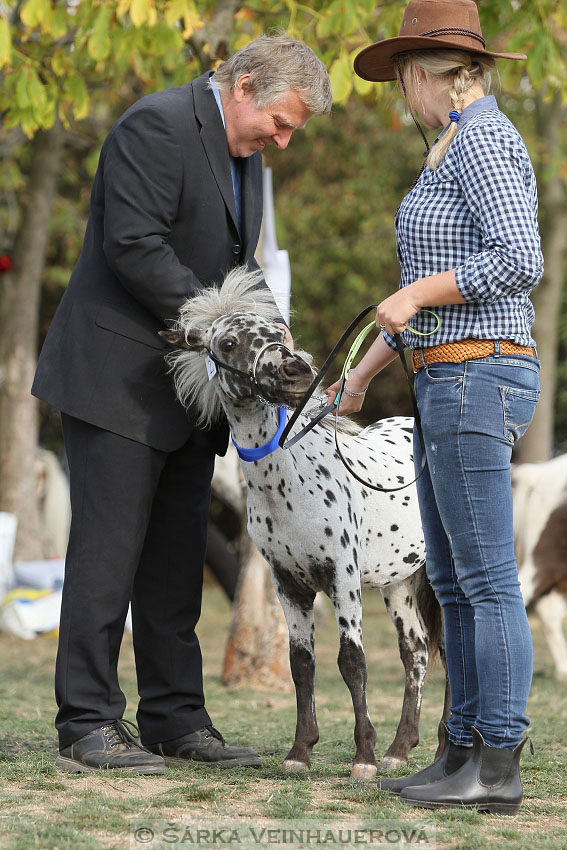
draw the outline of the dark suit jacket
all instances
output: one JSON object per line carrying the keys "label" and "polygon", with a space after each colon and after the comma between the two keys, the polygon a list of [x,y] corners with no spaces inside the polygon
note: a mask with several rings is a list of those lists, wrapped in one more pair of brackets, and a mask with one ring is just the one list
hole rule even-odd
{"label": "dark suit jacket", "polygon": [[[195,416],[188,415],[175,398],[163,359],[167,349],[158,334],[166,321],[175,318],[180,304],[206,286],[218,285],[230,267],[245,262],[257,269],[254,257],[262,216],[261,154],[242,159],[243,233],[238,228],[225,129],[206,74],[189,84],[146,96],[129,108],[111,130],[103,146],[91,196],[91,209],[82,251],[42,348],[31,393],[71,416],[166,452],[176,450],[188,439]],[[222,454],[226,449],[227,430],[225,425],[216,432],[215,447]]]}

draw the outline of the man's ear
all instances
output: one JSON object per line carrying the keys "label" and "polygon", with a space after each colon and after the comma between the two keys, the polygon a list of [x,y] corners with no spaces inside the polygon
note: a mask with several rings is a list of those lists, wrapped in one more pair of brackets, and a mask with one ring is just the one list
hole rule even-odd
{"label": "man's ear", "polygon": [[181,331],[175,330],[162,330],[157,333],[172,347],[180,348],[192,351],[202,350],[205,346],[204,331],[197,329],[193,329],[186,334]]}
{"label": "man's ear", "polygon": [[250,90],[250,73],[242,74],[237,81],[233,91],[233,95],[238,102],[242,101],[249,92]]}

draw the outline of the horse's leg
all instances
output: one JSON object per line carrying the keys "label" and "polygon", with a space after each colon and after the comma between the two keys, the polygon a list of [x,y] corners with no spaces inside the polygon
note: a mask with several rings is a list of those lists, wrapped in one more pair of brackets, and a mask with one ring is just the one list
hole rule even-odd
{"label": "horse's leg", "polygon": [[289,654],[292,677],[295,684],[297,717],[294,743],[283,763],[284,770],[291,772],[309,771],[311,752],[319,737],[315,711],[314,684],[315,664],[314,641],[314,620],[313,603],[315,594],[310,592],[299,596],[297,592],[287,595],[280,575],[275,582],[276,591],[283,608],[289,631]]}
{"label": "horse's leg", "polygon": [[354,736],[356,749],[351,775],[351,779],[370,780],[375,776],[377,769],[374,751],[376,740],[376,733],[369,716],[366,693],[367,677],[367,667],[362,640],[362,606],[359,586],[353,585],[352,587],[340,588],[338,593],[333,593],[331,597],[334,604],[339,633],[338,667],[351,695],[355,718]]}
{"label": "horse's leg", "polygon": [[426,577],[424,567],[403,581],[381,590],[389,615],[397,631],[400,657],[405,668],[405,686],[401,716],[394,739],[381,760],[380,769],[387,770],[407,764],[409,751],[419,743],[419,722],[423,689],[431,650],[437,646],[437,635],[440,628],[440,610]]}

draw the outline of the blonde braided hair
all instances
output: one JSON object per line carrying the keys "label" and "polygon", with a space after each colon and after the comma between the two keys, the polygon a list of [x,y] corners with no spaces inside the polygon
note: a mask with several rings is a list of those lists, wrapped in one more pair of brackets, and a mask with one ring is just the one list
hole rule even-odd
{"label": "blonde braided hair", "polygon": [[[401,54],[398,58],[397,69],[399,81],[405,96],[406,110],[411,111],[411,104],[420,99],[420,85],[417,70],[421,69],[428,79],[433,76],[446,78],[446,89],[454,111],[462,112],[465,96],[475,82],[479,82],[485,94],[490,90],[491,72],[495,67],[494,58],[470,54],[465,51],[446,49]],[[458,126],[456,122],[451,121],[446,131],[438,141],[430,150],[426,159],[426,165],[435,171],[443,160],[458,131]]]}

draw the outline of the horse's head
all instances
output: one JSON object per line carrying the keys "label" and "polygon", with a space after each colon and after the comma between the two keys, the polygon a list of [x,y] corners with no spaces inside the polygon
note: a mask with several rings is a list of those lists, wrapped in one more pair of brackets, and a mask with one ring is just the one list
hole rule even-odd
{"label": "horse's head", "polygon": [[[178,396],[185,405],[194,404],[201,409],[201,422],[211,422],[218,412],[213,396],[218,396],[217,390],[229,400],[239,402],[260,397],[275,404],[296,405],[314,379],[308,355],[292,351],[283,344],[285,330],[276,323],[278,315],[269,291],[257,289],[259,274],[238,268],[228,276],[220,290],[207,291],[186,303],[175,328],[160,334],[168,343],[179,350],[167,357],[171,364]],[[210,378],[212,360],[216,374]],[[205,356],[209,355],[209,376]]]}
{"label": "horse's head", "polygon": [[241,401],[260,397],[272,403],[296,406],[313,380],[312,370],[304,355],[293,352],[283,344],[285,333],[282,327],[256,314],[236,312],[221,317],[213,322],[209,329],[193,329],[186,335],[181,331],[162,332],[162,336],[173,346],[209,356],[214,365],[219,390],[232,401]]}

